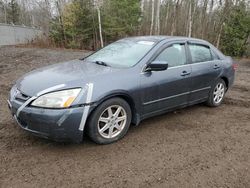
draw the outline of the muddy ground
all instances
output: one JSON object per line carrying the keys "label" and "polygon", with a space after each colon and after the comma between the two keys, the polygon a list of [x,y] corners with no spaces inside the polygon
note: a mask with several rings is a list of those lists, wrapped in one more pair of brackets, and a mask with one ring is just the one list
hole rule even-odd
{"label": "muddy ground", "polygon": [[240,60],[235,85],[227,94],[223,105],[217,108],[210,108],[203,105],[197,105],[160,116],[143,121],[138,127],[131,127],[125,138],[118,142],[110,145],[100,146],[93,143],[88,139],[79,145],[57,143],[35,137],[25,132],[18,127],[10,115],[6,101],[12,83],[23,74],[36,68],[51,64],[84,56],[85,52],[81,51],[2,47],[0,51],[0,170],[0,187],[112,187],[240,187],[250,187],[250,60]]}

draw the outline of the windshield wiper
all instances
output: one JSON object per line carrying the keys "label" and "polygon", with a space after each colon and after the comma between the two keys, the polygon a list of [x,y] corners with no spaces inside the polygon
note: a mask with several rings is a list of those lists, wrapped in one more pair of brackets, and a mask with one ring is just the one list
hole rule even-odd
{"label": "windshield wiper", "polygon": [[102,61],[95,61],[96,64],[106,66],[111,66],[106,63]]}

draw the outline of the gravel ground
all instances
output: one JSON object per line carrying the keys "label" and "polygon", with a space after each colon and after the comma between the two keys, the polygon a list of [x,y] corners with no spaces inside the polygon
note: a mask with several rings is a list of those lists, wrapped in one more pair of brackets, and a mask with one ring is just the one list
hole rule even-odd
{"label": "gravel ground", "polygon": [[126,136],[120,141],[111,145],[99,146],[86,139],[79,145],[57,143],[35,137],[25,132],[18,127],[10,115],[6,101],[11,86],[16,79],[25,73],[39,67],[55,63],[82,57],[87,53],[83,51],[6,47],[0,47],[0,54],[0,164],[0,187],[102,187],[234,187],[250,187],[250,77],[250,60],[244,59],[240,60],[235,85],[227,94],[223,105],[217,108],[210,108],[200,104],[146,120],[136,127],[132,126]]}

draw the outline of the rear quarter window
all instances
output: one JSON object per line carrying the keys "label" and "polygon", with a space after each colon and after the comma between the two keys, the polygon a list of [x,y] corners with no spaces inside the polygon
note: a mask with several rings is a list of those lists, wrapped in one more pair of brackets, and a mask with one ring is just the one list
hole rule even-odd
{"label": "rear quarter window", "polygon": [[211,48],[211,52],[213,60],[220,60],[220,58],[216,52],[214,52]]}
{"label": "rear quarter window", "polygon": [[207,46],[196,44],[189,44],[190,54],[191,52],[192,63],[196,63],[209,61],[213,60],[213,58],[210,48]]}

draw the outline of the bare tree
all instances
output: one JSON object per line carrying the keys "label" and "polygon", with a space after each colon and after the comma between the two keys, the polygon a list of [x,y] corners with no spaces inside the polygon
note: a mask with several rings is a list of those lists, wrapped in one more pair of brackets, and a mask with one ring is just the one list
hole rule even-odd
{"label": "bare tree", "polygon": [[207,26],[207,20],[206,22],[207,18],[206,16],[207,14],[207,10],[208,0],[204,0],[203,6],[202,17],[201,21],[202,29],[201,33],[202,32],[201,38],[204,38],[204,36]]}
{"label": "bare tree", "polygon": [[155,30],[155,34],[158,35],[160,34],[160,14],[161,0],[157,0],[157,4],[156,15],[156,23]]}
{"label": "bare tree", "polygon": [[98,18],[98,22],[99,34],[101,46],[103,49],[104,45],[103,40],[102,27],[101,18],[101,14],[100,7],[102,2],[100,1],[98,1],[94,0],[94,5],[97,11]]}
{"label": "bare tree", "polygon": [[165,19],[165,30],[167,30],[168,23],[170,8],[170,4],[171,3],[167,2],[166,16]]}
{"label": "bare tree", "polygon": [[4,20],[6,24],[7,22],[7,14],[6,7],[7,1],[6,0],[4,1],[3,2],[4,16]]}
{"label": "bare tree", "polygon": [[102,33],[102,29],[101,18],[100,14],[101,15],[99,6],[97,9],[98,15],[98,21],[99,31],[99,35],[102,49],[104,47]]}
{"label": "bare tree", "polygon": [[177,21],[178,9],[177,11],[179,4],[180,0],[177,0],[174,6],[173,15],[173,19],[171,29],[171,36],[173,36],[175,34],[176,30]]}
{"label": "bare tree", "polygon": [[140,9],[141,9],[141,13],[145,12],[144,11],[144,8],[145,0],[141,0]]}
{"label": "bare tree", "polygon": [[216,46],[218,49],[220,45],[221,36],[222,31],[223,29],[224,23],[224,21],[223,24],[221,24],[220,28],[217,39]]}
{"label": "bare tree", "polygon": [[154,13],[155,15],[154,10],[154,0],[151,0],[151,22],[150,31],[150,35],[154,34],[153,33],[154,21],[154,15],[155,17]]}
{"label": "bare tree", "polygon": [[189,6],[188,21],[188,37],[191,37],[192,35],[192,20],[193,22],[192,17],[192,1],[190,0],[189,2]]}

